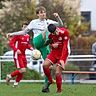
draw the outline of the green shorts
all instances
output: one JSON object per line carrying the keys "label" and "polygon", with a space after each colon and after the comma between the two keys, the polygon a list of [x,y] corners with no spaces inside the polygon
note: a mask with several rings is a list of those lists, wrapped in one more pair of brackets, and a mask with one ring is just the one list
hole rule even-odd
{"label": "green shorts", "polygon": [[39,49],[44,46],[45,41],[44,40],[42,36],[42,34],[38,35],[37,37],[33,38],[33,43],[35,48],[38,49]]}
{"label": "green shorts", "polygon": [[[42,34],[38,35],[37,37],[33,38],[33,43],[35,48],[39,50],[40,50],[40,51],[42,55],[43,59],[46,59],[47,55],[49,54],[50,50],[49,46],[45,46],[44,43],[45,45],[45,40],[43,38]],[[48,39],[48,33],[46,31],[46,39]]]}

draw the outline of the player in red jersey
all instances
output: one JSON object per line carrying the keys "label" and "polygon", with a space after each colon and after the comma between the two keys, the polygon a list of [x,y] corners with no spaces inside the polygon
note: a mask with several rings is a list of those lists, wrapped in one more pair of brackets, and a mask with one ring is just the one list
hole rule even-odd
{"label": "player in red jersey", "polygon": [[[12,72],[9,74],[7,74],[6,79],[6,83],[8,84],[10,80],[14,77],[16,77],[16,83],[15,81],[13,86],[15,86],[13,87],[17,86],[20,81],[23,77],[23,73],[27,71],[26,70],[27,62],[25,53],[26,49],[28,49],[33,50],[33,46],[32,48],[30,44],[29,41],[30,43],[30,38],[28,37],[30,37],[27,33],[26,35],[14,36],[10,39],[9,44],[12,49],[13,49],[14,53],[13,58],[14,56],[14,62],[16,66],[16,68],[19,68],[13,72]],[[27,23],[24,23],[22,26],[22,31],[27,25]]]}
{"label": "player in red jersey", "polygon": [[52,82],[52,78],[49,67],[53,64],[57,64],[56,68],[56,72],[55,74],[56,78],[57,90],[58,93],[61,93],[62,89],[62,78],[61,74],[63,69],[64,71],[64,67],[69,54],[70,54],[69,39],[69,33],[67,29],[63,28],[59,28],[52,24],[51,23],[48,27],[48,31],[50,32],[49,37],[49,42],[50,40],[49,44],[51,48],[51,51],[45,60],[43,64],[43,69],[45,74],[48,78],[49,82],[48,83],[43,90],[43,92],[46,92],[47,88],[48,90],[51,83],[52,85],[53,80]]}

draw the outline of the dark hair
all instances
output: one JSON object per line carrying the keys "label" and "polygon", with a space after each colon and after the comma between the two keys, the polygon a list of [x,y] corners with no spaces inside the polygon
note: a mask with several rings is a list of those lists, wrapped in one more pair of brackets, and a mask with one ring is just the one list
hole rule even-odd
{"label": "dark hair", "polygon": [[48,30],[50,33],[54,33],[56,29],[56,26],[53,24],[49,24],[48,26]]}
{"label": "dark hair", "polygon": [[28,25],[28,22],[23,22],[22,25],[23,28],[23,25]]}
{"label": "dark hair", "polygon": [[42,6],[40,6],[36,8],[36,14],[40,13],[38,12],[41,11],[41,12],[44,11],[46,12],[46,8]]}

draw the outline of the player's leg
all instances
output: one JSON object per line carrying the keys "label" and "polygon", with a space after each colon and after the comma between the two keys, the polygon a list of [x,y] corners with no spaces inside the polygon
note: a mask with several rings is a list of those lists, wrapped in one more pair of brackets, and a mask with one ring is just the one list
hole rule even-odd
{"label": "player's leg", "polygon": [[14,71],[9,74],[7,74],[6,78],[6,82],[8,85],[11,79],[21,73],[20,72],[19,70],[16,70]]}
{"label": "player's leg", "polygon": [[[45,40],[47,40],[43,38],[42,34],[38,35],[37,37],[33,38],[33,43],[35,48],[39,50],[40,50],[40,51],[42,55],[42,57],[45,61],[45,59],[50,51],[50,50],[49,46],[45,46]],[[47,37],[46,36],[46,38],[47,38]]]}
{"label": "player's leg", "polygon": [[[11,79],[19,74],[20,74],[20,69],[19,71],[18,69],[14,71],[9,74],[7,74],[6,78],[6,82],[8,85]],[[14,62],[17,68],[18,62],[17,64],[18,60],[16,59],[14,59]]]}
{"label": "player's leg", "polygon": [[33,38],[33,43],[35,48],[39,50],[41,48],[44,46],[45,41],[42,36],[42,34],[38,35],[37,37]]}
{"label": "player's leg", "polygon": [[62,74],[62,68],[61,67],[57,65],[56,70],[56,75],[55,73],[56,79],[57,91],[57,93],[61,93],[62,91],[62,77],[61,72]]}
{"label": "player's leg", "polygon": [[[47,56],[47,54],[48,54],[50,49],[48,48],[50,47],[44,46],[45,41],[42,35],[42,34],[38,35],[37,37],[33,38],[33,41],[34,47],[38,49],[38,51],[39,49],[42,55],[42,59],[43,57],[44,61]],[[45,77],[45,84],[48,83],[48,79],[49,78]]]}
{"label": "player's leg", "polygon": [[21,81],[23,77],[23,73],[21,73],[17,75],[16,80],[13,85],[13,87],[17,87],[19,85],[20,79]]}
{"label": "player's leg", "polygon": [[21,80],[22,80],[23,76],[23,75],[26,71],[27,61],[25,56],[21,56],[19,57],[19,61],[20,71],[19,69],[20,73],[21,74],[17,74],[16,81],[14,83],[13,87],[19,86],[18,85]]}
{"label": "player's leg", "polygon": [[43,70],[45,74],[48,79],[48,83],[46,83],[46,87],[45,85],[42,91],[43,92],[48,92],[50,84],[54,83],[53,82],[50,70],[50,68],[49,68],[51,65],[50,61],[47,59],[46,59],[43,64]]}

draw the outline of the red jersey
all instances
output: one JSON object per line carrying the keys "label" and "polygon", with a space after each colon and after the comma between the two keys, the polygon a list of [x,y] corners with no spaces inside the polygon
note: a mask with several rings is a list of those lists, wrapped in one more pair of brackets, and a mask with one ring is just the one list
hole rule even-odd
{"label": "red jersey", "polygon": [[[58,60],[64,60],[65,63],[68,56],[70,50],[69,47],[69,33],[67,29],[63,28],[57,28],[58,32],[58,34],[49,34],[49,39],[53,39],[52,40],[53,43],[51,45],[51,50],[52,48],[51,53],[52,54],[54,54],[54,58],[56,58],[58,62]],[[58,43],[58,47],[56,48],[55,49],[52,45],[53,44],[56,43]],[[55,63],[57,62],[52,62]],[[49,57],[48,59],[50,59]],[[54,61],[54,60],[53,59],[53,61]]]}
{"label": "red jersey", "polygon": [[[10,47],[14,50],[14,61],[17,68],[26,68],[27,64],[26,56],[25,53],[26,49],[30,49],[31,47],[29,41],[30,39],[28,34],[25,35],[15,36],[11,39],[9,45],[10,43]],[[17,52],[18,48],[21,52],[21,54],[18,54]]]}
{"label": "red jersey", "polygon": [[25,35],[23,35],[15,36],[11,39],[9,44],[10,46],[14,51],[14,53],[19,49],[21,51],[22,55],[25,55],[25,51],[26,49],[30,49],[31,47],[30,42],[29,44],[30,40],[30,36],[27,34]]}

